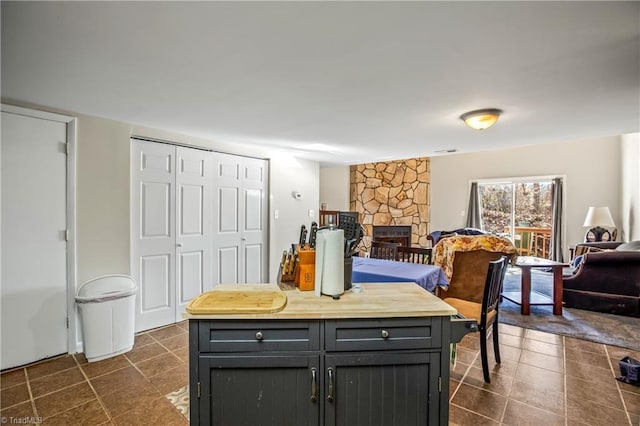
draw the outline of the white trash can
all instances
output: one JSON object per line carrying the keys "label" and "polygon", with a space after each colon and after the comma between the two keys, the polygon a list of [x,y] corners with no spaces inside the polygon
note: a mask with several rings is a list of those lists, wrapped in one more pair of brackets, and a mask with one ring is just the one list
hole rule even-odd
{"label": "white trash can", "polygon": [[98,361],[124,353],[132,349],[134,342],[135,320],[135,299],[137,291],[137,286],[130,276],[123,275],[108,275],[95,278],[86,282],[80,286],[75,299],[79,309],[81,318],[84,353],[89,362]]}

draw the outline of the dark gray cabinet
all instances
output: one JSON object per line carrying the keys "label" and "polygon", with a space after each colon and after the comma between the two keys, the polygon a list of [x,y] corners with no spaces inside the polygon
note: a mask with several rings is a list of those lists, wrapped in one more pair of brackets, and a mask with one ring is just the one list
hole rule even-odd
{"label": "dark gray cabinet", "polygon": [[318,425],[320,403],[311,399],[311,374],[317,374],[320,369],[318,354],[306,356],[255,355],[245,356],[200,356],[198,364],[201,372],[200,391],[197,412],[200,418],[197,423],[192,417],[192,424],[215,425],[292,425]]}
{"label": "dark gray cabinet", "polygon": [[449,319],[438,317],[400,319],[274,320],[222,320],[190,319],[190,373],[191,425],[333,425],[346,426],[369,425],[426,425],[447,424],[449,329]]}

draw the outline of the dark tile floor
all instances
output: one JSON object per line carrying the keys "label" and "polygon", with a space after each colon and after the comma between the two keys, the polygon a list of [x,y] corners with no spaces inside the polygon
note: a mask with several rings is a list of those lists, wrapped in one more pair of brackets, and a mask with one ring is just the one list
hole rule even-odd
{"label": "dark tile floor", "polygon": [[[450,381],[450,425],[640,425],[640,388],[618,382],[614,377],[619,373],[618,360],[628,354],[640,360],[639,352],[501,324],[500,329],[502,362],[499,366],[490,361],[492,384],[483,383],[477,334],[466,336],[458,346],[458,356]],[[114,358],[89,364],[82,355],[64,356],[5,372],[1,374],[0,415],[6,418],[41,417],[44,425],[110,425],[145,424],[184,425],[189,423],[164,396],[188,384],[188,354],[187,323],[181,323],[138,334],[132,351]]]}
{"label": "dark tile floor", "polygon": [[10,425],[11,419],[40,419],[44,425],[187,425],[188,421],[169,401],[165,395],[188,384],[188,327],[187,322],[153,330],[136,335],[134,348],[128,353],[98,362],[88,363],[83,354],[66,355],[2,373],[0,380],[0,416]]}
{"label": "dark tile floor", "polygon": [[489,343],[491,384],[484,383],[479,352],[479,340],[476,335],[467,335],[458,346],[457,362],[451,373],[450,390],[450,424],[459,425],[640,425],[640,388],[614,380],[619,373],[618,361],[627,354],[640,360],[640,352],[547,333],[500,324],[501,355],[502,363],[498,365],[494,363],[492,347]]}

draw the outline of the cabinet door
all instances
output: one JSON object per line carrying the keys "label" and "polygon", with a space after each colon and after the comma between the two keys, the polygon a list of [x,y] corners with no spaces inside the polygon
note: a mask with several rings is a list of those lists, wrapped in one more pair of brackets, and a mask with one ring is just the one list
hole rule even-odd
{"label": "cabinet door", "polygon": [[325,402],[325,424],[349,426],[365,425],[370,426],[381,425],[423,425],[439,423],[439,409],[440,393],[438,389],[439,353],[391,353],[327,355],[324,370],[324,384],[323,395]]}
{"label": "cabinet door", "polygon": [[[319,355],[279,356],[199,356],[199,371],[201,395],[198,404],[198,418],[192,418],[192,424],[211,425],[257,426],[286,425],[319,425],[320,387]],[[192,416],[196,405],[192,404]]]}

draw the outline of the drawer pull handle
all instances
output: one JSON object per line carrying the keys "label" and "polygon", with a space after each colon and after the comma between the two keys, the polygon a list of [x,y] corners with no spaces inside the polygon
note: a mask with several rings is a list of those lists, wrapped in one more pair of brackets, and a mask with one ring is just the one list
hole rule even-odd
{"label": "drawer pull handle", "polygon": [[312,377],[311,386],[311,402],[316,402],[318,398],[317,397],[317,384],[316,369],[312,367],[311,372]]}
{"label": "drawer pull handle", "polygon": [[263,339],[263,335],[261,331],[258,331],[255,336],[258,341],[259,339],[259,341]]}
{"label": "drawer pull handle", "polygon": [[330,403],[334,401],[334,381],[333,370],[332,368],[328,368],[328,376],[329,380],[328,389],[328,394],[327,399]]}
{"label": "drawer pull handle", "polygon": [[383,329],[381,332],[381,334],[382,338],[387,339],[389,337],[389,333],[388,331]]}

